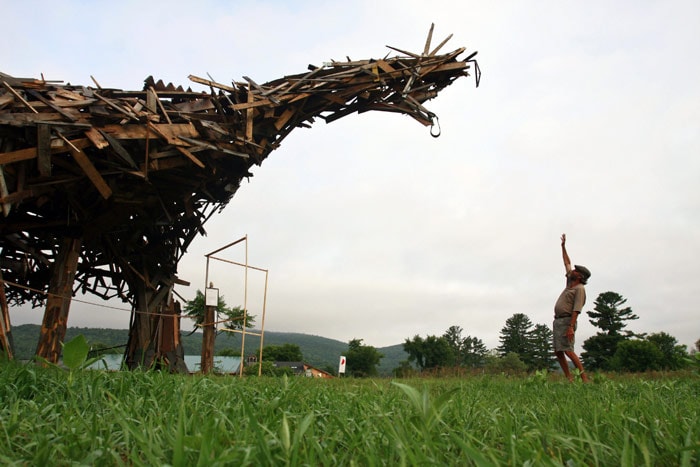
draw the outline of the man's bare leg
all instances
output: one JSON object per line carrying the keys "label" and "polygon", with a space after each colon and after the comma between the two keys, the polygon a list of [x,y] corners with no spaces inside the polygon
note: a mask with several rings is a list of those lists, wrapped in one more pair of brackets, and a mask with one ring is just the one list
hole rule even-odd
{"label": "man's bare leg", "polygon": [[576,354],[572,351],[571,351],[564,352],[574,364],[575,366],[579,371],[583,382],[588,382],[589,380],[586,374],[585,374],[583,366],[580,360]]}
{"label": "man's bare leg", "polygon": [[556,357],[558,361],[563,372],[569,381],[573,380],[571,373],[569,369],[568,361],[566,360],[566,356],[564,352],[555,352]]}

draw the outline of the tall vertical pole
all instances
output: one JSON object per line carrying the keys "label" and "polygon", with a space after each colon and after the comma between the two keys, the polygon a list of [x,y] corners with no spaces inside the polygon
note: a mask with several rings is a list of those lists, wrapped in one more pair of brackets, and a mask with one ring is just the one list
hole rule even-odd
{"label": "tall vertical pole", "polygon": [[203,330],[203,338],[201,360],[201,370],[203,374],[207,374],[211,372],[213,368],[213,360],[215,337],[215,329],[214,325],[215,317],[215,311],[216,307],[210,306],[205,306],[205,312]]}
{"label": "tall vertical pole", "polygon": [[205,310],[203,322],[203,336],[200,367],[203,374],[207,374],[211,372],[213,368],[213,359],[215,339],[215,311],[218,304],[218,296],[213,299],[216,305],[210,304],[211,297],[209,297],[207,293],[209,289],[213,289],[213,284],[208,283],[209,271],[209,256],[207,256],[206,274],[205,281]]}
{"label": "tall vertical pole", "polygon": [[258,362],[259,360],[258,376],[262,376],[262,362],[263,356],[264,336],[265,324],[266,306],[267,296],[268,280],[268,276],[269,272],[265,269],[265,274],[264,291],[262,311],[261,332],[260,336],[259,357]]}
{"label": "tall vertical pole", "polygon": [[243,369],[245,358],[245,340],[247,320],[247,303],[248,281],[248,252],[247,233],[244,238],[245,238],[245,261],[244,284],[244,297],[243,316],[242,327],[241,360],[241,364],[239,367],[239,377],[243,377]]}

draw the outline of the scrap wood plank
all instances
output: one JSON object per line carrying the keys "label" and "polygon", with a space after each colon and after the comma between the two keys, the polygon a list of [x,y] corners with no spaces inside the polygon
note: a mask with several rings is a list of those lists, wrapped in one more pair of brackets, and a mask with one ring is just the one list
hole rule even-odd
{"label": "scrap wood plank", "polygon": [[[166,140],[167,143],[174,146],[185,147],[190,145],[183,140],[179,139],[178,136],[189,136],[182,131],[183,125],[186,129],[186,132],[190,134],[193,132],[198,135],[195,128],[192,124],[182,124],[175,126],[172,124],[154,124],[148,121],[147,127],[155,132],[157,135]],[[139,125],[138,127],[144,128]]]}
{"label": "scrap wood plank", "polygon": [[[126,124],[122,125],[116,124],[107,124],[98,129],[117,139],[129,140],[132,139],[146,139],[147,133],[146,125],[140,124]],[[184,136],[192,138],[201,137],[192,123],[155,124],[150,122],[147,125],[152,128],[158,134],[162,133],[169,135],[170,138],[175,139],[179,136]]]}
{"label": "scrap wood plank", "polygon": [[9,196],[8,186],[5,179],[4,175],[4,171],[2,165],[0,165],[0,195],[3,201],[1,201],[3,214],[7,217],[10,213],[12,202],[4,199]]}
{"label": "scrap wood plank", "polygon": [[47,121],[58,121],[62,120],[61,114],[53,113],[46,113],[44,112],[40,113],[6,113],[0,114],[0,124],[4,124],[12,126],[17,126],[22,127],[28,124],[32,124],[36,122]]}
{"label": "scrap wood plank", "polygon": [[235,93],[237,92],[236,88],[218,83],[213,81],[198,77],[194,75],[189,75],[188,78],[192,81],[199,84],[203,84],[208,86],[217,88],[231,93]]}
{"label": "scrap wood plank", "polygon": [[[253,141],[253,130],[254,110],[252,107],[246,109],[245,134],[245,139],[248,141]],[[254,98],[249,86],[247,97],[248,103],[253,103]]]}
{"label": "scrap wood plank", "polygon": [[[33,147],[3,153],[0,153],[0,165],[8,164],[36,158],[37,156],[37,148]],[[51,147],[51,154],[55,154],[59,153],[68,152],[71,147],[66,144],[54,145],[55,140],[53,140]],[[91,144],[90,140],[86,138],[81,138],[79,139],[70,140],[70,144],[74,147],[79,148],[85,148]]]}
{"label": "scrap wood plank", "polygon": [[78,119],[73,116],[61,108],[57,106],[41,95],[38,91],[33,90],[29,90],[26,92],[36,99],[48,106],[48,107],[62,115],[65,118],[71,121],[74,122]]}
{"label": "scrap wood plank", "polygon": [[85,101],[90,100],[83,95],[63,88],[60,88],[55,91],[56,95],[72,101]]}
{"label": "scrap wood plank", "polygon": [[279,131],[283,127],[284,127],[291,118],[296,113],[297,109],[293,107],[288,107],[282,114],[274,123],[275,128]]}
{"label": "scrap wood plank", "polygon": [[[249,84],[251,86],[256,90],[262,95],[266,95],[266,90],[252,79],[246,76],[242,76]],[[267,94],[268,98],[269,99],[275,104],[280,104],[280,101],[274,98],[271,94]]]}
{"label": "scrap wood plank", "polygon": [[208,149],[215,151],[233,155],[247,159],[249,158],[248,154],[243,153],[239,151],[234,151],[221,146],[210,143],[189,138],[180,136],[180,138],[192,144],[201,148]]}
{"label": "scrap wood plank", "polygon": [[28,102],[16,91],[6,82],[8,81],[2,81],[3,86],[10,92],[21,102],[34,113],[38,113],[38,111]]}
{"label": "scrap wood plank", "polygon": [[181,112],[201,112],[213,109],[215,107],[208,95],[207,97],[199,99],[191,100],[178,103],[172,105],[175,109]]}
{"label": "scrap wood plank", "polygon": [[[0,197],[0,204],[8,204],[10,205],[18,203],[24,200],[35,196],[35,191],[31,189],[19,191],[12,193]],[[2,175],[2,169],[0,166],[0,178]],[[4,182],[0,181],[0,185]]]}
{"label": "scrap wood plank", "polygon": [[110,135],[104,130],[100,129],[99,132],[107,141],[114,151],[117,156],[121,157],[129,166],[135,169],[139,169],[136,164],[127,150],[120,144],[118,140]]}
{"label": "scrap wood plank", "polygon": [[38,170],[40,175],[46,177],[51,175],[51,128],[46,124],[37,124],[37,162]]}
{"label": "scrap wood plank", "polygon": [[93,92],[93,95],[106,104],[106,105],[132,119],[138,121],[138,117],[126,109],[117,104],[112,100],[102,96],[96,92]]}
{"label": "scrap wood plank", "polygon": [[81,149],[75,148],[71,148],[70,153],[86,175],[104,198],[107,199],[113,194],[111,189],[102,176],[92,163],[88,157]]}
{"label": "scrap wood plank", "polygon": [[198,159],[193,153],[183,147],[179,146],[175,146],[175,147],[178,151],[184,155],[194,163],[201,168],[205,168],[205,164]]}
{"label": "scrap wood plank", "polygon": [[[249,102],[237,104],[230,106],[233,110],[246,110],[251,109],[256,107],[260,107],[268,105],[273,105],[273,102],[268,98],[264,99],[258,100],[249,100]],[[250,95],[252,96],[252,92]]]}
{"label": "scrap wood plank", "polygon": [[91,128],[84,132],[85,136],[90,140],[97,149],[103,149],[109,146],[109,142],[105,138],[96,128]]}
{"label": "scrap wood plank", "polygon": [[8,104],[12,102],[14,102],[14,97],[10,92],[0,95],[0,109],[1,109]]}

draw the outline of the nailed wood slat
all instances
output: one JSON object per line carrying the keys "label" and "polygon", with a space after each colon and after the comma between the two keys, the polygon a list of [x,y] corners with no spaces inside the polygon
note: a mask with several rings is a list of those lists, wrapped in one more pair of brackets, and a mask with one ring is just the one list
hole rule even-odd
{"label": "nailed wood slat", "polygon": [[51,134],[50,127],[45,124],[37,124],[37,164],[40,175],[45,177],[51,175]]}
{"label": "nailed wood slat", "polygon": [[109,198],[112,194],[112,191],[102,176],[92,163],[87,155],[80,149],[76,148],[72,148],[70,152],[72,156],[100,193],[105,199]]}
{"label": "nailed wood slat", "polygon": [[19,100],[28,108],[34,113],[38,113],[38,111],[18,93],[5,81],[2,81],[3,86]]}

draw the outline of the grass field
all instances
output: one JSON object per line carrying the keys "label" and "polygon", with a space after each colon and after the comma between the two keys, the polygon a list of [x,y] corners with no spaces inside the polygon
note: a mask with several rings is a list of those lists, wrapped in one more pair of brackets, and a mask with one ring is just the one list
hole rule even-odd
{"label": "grass field", "polygon": [[520,378],[487,376],[401,380],[365,379],[254,378],[187,376],[148,372],[65,371],[11,363],[0,363],[0,463],[7,465],[164,465],[462,465],[697,465],[700,461],[700,378],[694,374],[623,377],[596,376],[592,384],[569,383],[562,379],[541,374]]}

